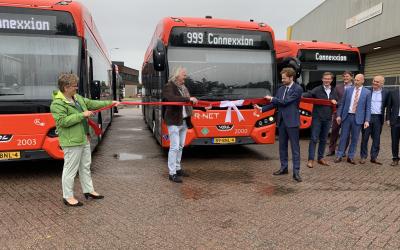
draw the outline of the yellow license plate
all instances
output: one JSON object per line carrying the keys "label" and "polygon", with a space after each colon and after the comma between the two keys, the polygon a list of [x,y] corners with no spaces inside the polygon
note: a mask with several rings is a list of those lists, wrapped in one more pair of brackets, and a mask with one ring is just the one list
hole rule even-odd
{"label": "yellow license plate", "polygon": [[214,144],[227,144],[234,143],[236,142],[236,138],[214,138],[213,141]]}
{"label": "yellow license plate", "polygon": [[18,151],[14,152],[0,152],[0,160],[19,159],[21,158],[20,152]]}

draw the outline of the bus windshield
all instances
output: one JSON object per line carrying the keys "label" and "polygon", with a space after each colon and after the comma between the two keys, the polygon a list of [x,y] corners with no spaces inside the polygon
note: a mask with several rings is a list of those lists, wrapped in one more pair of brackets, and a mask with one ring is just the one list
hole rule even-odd
{"label": "bus windshield", "polygon": [[181,66],[187,69],[187,78],[185,83],[189,90],[191,95],[203,100],[225,100],[253,98],[263,97],[272,94],[273,86],[273,68],[272,52],[269,50],[250,50],[244,49],[216,48],[205,48],[175,47],[171,46],[168,50],[168,60],[170,74],[177,67]]}
{"label": "bus windshield", "polygon": [[44,100],[51,99],[52,91],[57,89],[57,79],[59,74],[63,72],[71,72],[78,75],[80,43],[78,38],[59,36],[20,36],[18,35],[0,34],[0,101],[21,100]]}

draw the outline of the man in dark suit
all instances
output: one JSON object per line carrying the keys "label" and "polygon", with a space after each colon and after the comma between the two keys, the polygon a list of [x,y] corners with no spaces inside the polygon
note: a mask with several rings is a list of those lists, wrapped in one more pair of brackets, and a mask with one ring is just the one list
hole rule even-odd
{"label": "man in dark suit", "polygon": [[371,163],[382,165],[382,163],[377,160],[380,148],[380,138],[384,121],[384,116],[388,98],[388,90],[383,89],[384,81],[384,77],[380,75],[373,77],[372,87],[371,106],[371,116],[370,125],[367,129],[362,129],[362,135],[360,155],[361,159],[359,163],[364,164],[368,155],[368,142],[370,135],[372,138],[372,144],[370,153],[371,159]]}
{"label": "man in dark suit", "polygon": [[371,92],[363,86],[364,82],[364,75],[358,74],[355,78],[355,86],[346,89],[341,103],[339,104],[339,108],[337,114],[337,122],[340,126],[342,122],[342,132],[340,136],[339,147],[336,156],[335,163],[341,162],[345,152],[346,142],[349,137],[351,138],[351,142],[348,154],[347,162],[355,165],[356,163],[354,159],[357,143],[362,125],[365,129],[369,127],[369,123],[371,116]]}
{"label": "man in dark suit", "polygon": [[[326,156],[334,156],[335,154],[336,148],[336,144],[339,137],[339,132],[341,127],[337,122],[336,120],[337,116],[337,112],[335,112],[333,116],[332,123],[332,129],[330,139],[329,148],[329,152]],[[345,90],[353,85],[353,73],[349,71],[346,71],[342,74],[343,78],[343,84],[339,84],[335,86],[335,91],[338,97],[337,102],[340,103],[344,94]],[[348,148],[349,140],[347,143],[346,149]]]}
{"label": "man in dark suit", "polygon": [[391,128],[392,153],[392,157],[393,163],[392,161],[391,166],[395,166],[399,165],[399,149],[400,127],[400,93],[399,89],[395,89],[395,90],[390,91],[389,95],[388,100],[386,119],[388,124]]}
{"label": "man in dark suit", "polygon": [[279,152],[281,165],[279,170],[274,172],[273,175],[283,175],[288,174],[288,141],[290,141],[293,161],[293,179],[300,183],[303,180],[300,176],[300,156],[299,133],[300,120],[299,105],[303,91],[301,86],[293,81],[296,73],[292,68],[284,68],[281,72],[283,86],[278,89],[275,97],[269,96],[264,97],[272,103],[262,107],[262,111],[264,112],[274,107],[278,109],[277,121],[279,133]]}
{"label": "man in dark suit", "polygon": [[[313,108],[311,130],[311,138],[309,144],[309,153],[307,165],[310,169],[314,167],[315,150],[316,146],[319,140],[318,155],[318,163],[325,166],[329,166],[329,164],[325,161],[324,156],[326,143],[329,131],[331,127],[332,114],[333,112],[332,107],[320,105],[314,105]],[[325,72],[322,77],[322,85],[316,87],[311,91],[303,94],[304,97],[315,98],[320,99],[331,100],[332,104],[335,105],[337,104],[337,95],[335,91],[331,86],[334,77],[331,72]]]}

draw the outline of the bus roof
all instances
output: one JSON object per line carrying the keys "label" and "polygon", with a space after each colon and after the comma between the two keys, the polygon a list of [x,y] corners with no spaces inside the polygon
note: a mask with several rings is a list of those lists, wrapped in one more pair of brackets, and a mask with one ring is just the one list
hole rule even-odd
{"label": "bus roof", "polygon": [[152,51],[158,39],[161,39],[165,45],[168,45],[168,41],[172,28],[177,27],[202,27],[215,28],[236,29],[251,30],[269,32],[271,35],[274,42],[274,33],[272,28],[264,23],[260,22],[232,20],[211,18],[180,17],[164,17],[158,24],[155,31],[151,41],[145,55],[145,61],[146,63],[152,54]]}
{"label": "bus roof", "polygon": [[63,11],[71,13],[75,22],[78,36],[84,37],[85,28],[85,24],[96,40],[99,46],[102,50],[106,58],[109,60],[109,55],[105,45],[98,31],[91,14],[85,6],[78,2],[74,1],[48,0],[3,0],[0,3],[0,7],[10,7],[25,8],[38,9],[59,11]]}
{"label": "bus roof", "polygon": [[291,41],[283,40],[276,40],[275,42],[277,58],[291,57],[295,57],[298,55],[298,51],[302,49],[305,50],[309,49],[326,50],[350,51],[359,53],[359,49],[350,45],[350,44],[330,42],[307,41],[299,41],[289,40]]}

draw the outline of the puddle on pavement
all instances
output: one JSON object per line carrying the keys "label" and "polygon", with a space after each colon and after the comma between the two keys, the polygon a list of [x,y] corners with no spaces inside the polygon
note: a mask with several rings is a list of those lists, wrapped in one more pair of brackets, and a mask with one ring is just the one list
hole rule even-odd
{"label": "puddle on pavement", "polygon": [[113,157],[121,161],[137,160],[141,160],[145,158],[144,157],[143,155],[127,153],[117,153],[119,154],[114,154]]}
{"label": "puddle on pavement", "polygon": [[279,186],[270,185],[262,188],[261,188],[259,192],[264,195],[269,196],[282,196],[290,194],[295,193],[295,189],[289,187]]}
{"label": "puddle on pavement", "polygon": [[123,131],[142,131],[145,129],[141,128],[118,128],[118,130]]}

